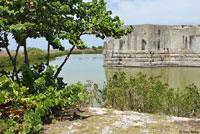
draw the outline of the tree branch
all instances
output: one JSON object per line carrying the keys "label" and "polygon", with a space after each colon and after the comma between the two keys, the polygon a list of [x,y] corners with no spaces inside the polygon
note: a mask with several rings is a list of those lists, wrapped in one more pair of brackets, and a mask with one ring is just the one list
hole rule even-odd
{"label": "tree branch", "polygon": [[62,68],[65,64],[66,62],[69,58],[72,52],[75,47],[75,45],[73,45],[73,46],[70,50],[70,51],[66,57],[65,58],[63,62],[58,69],[54,76],[54,78],[57,78],[59,74],[62,69]]}
{"label": "tree branch", "polygon": [[[7,52],[7,54],[8,54],[14,68],[14,60],[7,46],[5,48]],[[12,80],[14,81],[14,73],[12,76]]]}
{"label": "tree branch", "polygon": [[80,35],[91,35],[98,34],[102,34],[98,32],[91,32],[93,33],[88,32],[84,32]]}
{"label": "tree branch", "polygon": [[26,42],[26,38],[24,38],[23,43],[24,49],[25,63],[29,68],[29,62],[28,55]]}
{"label": "tree branch", "polygon": [[18,45],[16,51],[15,56],[13,62],[14,60],[13,65],[13,75],[12,73],[13,79],[15,74],[16,78],[16,79],[18,83],[19,79],[16,66],[16,61],[18,53],[20,46],[21,45]]}
{"label": "tree branch", "polygon": [[47,66],[49,66],[50,53],[50,42],[48,40],[48,44],[47,57]]}

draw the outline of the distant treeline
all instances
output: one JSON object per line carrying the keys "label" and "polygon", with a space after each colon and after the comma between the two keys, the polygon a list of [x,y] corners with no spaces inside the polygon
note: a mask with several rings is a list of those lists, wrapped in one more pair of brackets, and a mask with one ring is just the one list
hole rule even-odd
{"label": "distant treeline", "polygon": [[[28,50],[29,60],[30,64],[36,63],[45,62],[47,58],[47,53],[46,53],[42,50],[38,48],[29,48]],[[92,48],[83,50],[75,50],[71,53],[74,54],[100,54],[104,51],[103,50],[101,46],[97,47],[95,47],[93,46]],[[0,56],[0,68],[11,67],[12,67],[12,65],[11,61],[10,61],[8,56]],[[51,60],[56,59],[54,58],[61,56],[66,55],[70,52],[67,50],[63,51],[61,51],[55,52],[50,54],[50,58]],[[17,64],[19,65],[24,64],[24,57],[23,53],[21,56],[20,53],[17,57]]]}

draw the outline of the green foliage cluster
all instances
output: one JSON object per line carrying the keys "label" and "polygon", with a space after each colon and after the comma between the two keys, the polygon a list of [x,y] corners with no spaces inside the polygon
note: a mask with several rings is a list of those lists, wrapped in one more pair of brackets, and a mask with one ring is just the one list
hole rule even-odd
{"label": "green foliage cluster", "polygon": [[127,29],[122,29],[123,22],[117,16],[113,18],[111,17],[112,12],[106,10],[106,2],[103,0],[92,0],[92,2],[84,2],[81,0],[64,0],[60,1],[56,0],[47,1],[33,0],[17,0],[13,1],[7,0],[0,0],[0,29],[6,32],[12,33],[13,37],[19,45],[25,46],[26,38],[36,38],[45,37],[50,44],[55,48],[62,50],[65,50],[61,43],[59,39],[67,39],[71,45],[76,45],[77,48],[81,49],[86,48],[86,44],[79,38],[83,35],[90,34],[97,35],[95,36],[103,39],[107,36],[112,36],[116,38],[120,38],[122,36],[131,32],[133,28]]}
{"label": "green foliage cluster", "polygon": [[176,91],[175,92],[173,88],[169,88],[168,84],[163,83],[156,77],[148,77],[142,73],[138,73],[137,77],[131,77],[127,80],[126,75],[127,74],[119,72],[121,73],[115,73],[113,77],[107,82],[107,84],[102,91],[102,96],[104,103],[104,107],[115,108],[122,110],[132,110],[140,112],[157,113],[162,113],[170,115],[190,117],[200,117],[200,90],[193,84],[187,87],[187,91],[184,93],[181,91]]}
{"label": "green foliage cluster", "polygon": [[38,48],[28,48],[28,54],[31,55],[40,55],[44,54],[44,51]]}
{"label": "green foliage cluster", "polygon": [[97,46],[93,46],[90,48],[94,50],[99,49],[103,49],[103,46],[99,46],[95,47]]}
{"label": "green foliage cluster", "polygon": [[103,46],[99,46],[96,48],[100,49],[103,49]]}
{"label": "green foliage cluster", "polygon": [[8,59],[10,58],[6,56],[0,56],[0,62],[1,60],[0,65],[1,68],[12,66],[12,62]]}
{"label": "green foliage cluster", "polygon": [[[72,47],[69,53],[66,57],[63,62],[58,69],[54,76],[57,77],[65,64],[74,48],[83,49],[88,48],[81,38],[81,36],[86,35],[94,35],[99,38],[103,39],[107,36],[111,36],[115,38],[119,38],[132,32],[134,27],[132,27],[125,29],[121,27],[124,23],[120,20],[118,16],[112,17],[112,12],[106,10],[106,2],[103,0],[93,0],[90,2],[85,2],[82,0],[61,0],[63,1],[53,0],[49,1],[45,0],[13,0],[15,1],[7,0],[0,0],[0,49],[2,48],[6,49],[12,64],[14,66],[12,75],[12,79],[16,78],[18,81],[17,64],[17,58],[20,47],[24,47],[24,63],[29,67],[29,62],[33,60],[33,56],[29,55],[32,59],[29,58],[27,50],[27,39],[32,38],[44,38],[47,40],[48,44],[47,43],[48,48],[47,65],[49,65],[49,52],[51,46],[55,49],[63,50],[65,49],[60,40],[68,40]],[[8,34],[10,34],[17,44],[16,52],[15,56],[12,56],[9,51],[8,46],[10,45],[8,39]]]}
{"label": "green foliage cluster", "polygon": [[95,50],[97,49],[96,46],[92,46],[92,49]]}
{"label": "green foliage cluster", "polygon": [[42,117],[46,117],[46,118],[50,115],[55,113],[55,109],[59,111],[59,110],[76,107],[80,104],[85,100],[85,95],[87,91],[83,85],[79,83],[68,86],[61,80],[64,79],[59,77],[56,79],[54,79],[54,73],[56,70],[56,66],[50,66],[45,69],[45,65],[35,65],[30,68],[26,66],[22,66],[20,69],[21,74],[22,74],[20,78],[19,83],[12,81],[8,76],[4,75],[0,75],[0,118],[1,116],[0,123],[0,133],[11,134],[22,133],[26,134],[39,132],[41,128],[42,124]]}

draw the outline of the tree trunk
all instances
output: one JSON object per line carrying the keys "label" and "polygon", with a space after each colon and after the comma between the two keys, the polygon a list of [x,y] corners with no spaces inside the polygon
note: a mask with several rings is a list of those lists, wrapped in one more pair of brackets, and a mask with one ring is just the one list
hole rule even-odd
{"label": "tree trunk", "polygon": [[5,47],[6,50],[8,55],[9,55],[9,57],[13,65],[13,58],[8,48],[9,47]]}
{"label": "tree trunk", "polygon": [[14,76],[16,76],[17,83],[19,80],[18,73],[17,72],[16,61],[18,53],[20,46],[21,45],[18,45],[16,51],[15,56],[13,62],[13,75],[12,73],[14,79]]}
{"label": "tree trunk", "polygon": [[25,60],[25,64],[29,67],[29,62],[28,55],[26,41],[26,37],[23,41],[24,51]]}
{"label": "tree trunk", "polygon": [[73,45],[73,46],[70,50],[70,51],[66,57],[63,62],[58,69],[54,76],[54,78],[57,78],[59,74],[62,69],[62,68],[66,62],[69,58],[72,52],[75,47],[75,45]]}
{"label": "tree trunk", "polygon": [[48,46],[47,59],[47,66],[49,66],[50,53],[50,42],[48,40]]}
{"label": "tree trunk", "polygon": [[[14,68],[14,60],[8,48],[9,47],[5,47],[5,48],[7,52],[7,54],[8,54]],[[15,71],[13,67],[12,81],[13,80],[14,82],[14,74],[16,70]]]}

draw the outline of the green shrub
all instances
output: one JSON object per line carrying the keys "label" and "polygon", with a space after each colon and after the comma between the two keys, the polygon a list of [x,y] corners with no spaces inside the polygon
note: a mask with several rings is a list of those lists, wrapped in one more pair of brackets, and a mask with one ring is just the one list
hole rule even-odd
{"label": "green shrub", "polygon": [[9,58],[9,57],[4,56],[0,56],[0,68],[9,67],[7,66],[12,66],[12,64]]}
{"label": "green shrub", "polygon": [[92,49],[95,50],[97,49],[96,46],[92,46]]}
{"label": "green shrub", "polygon": [[103,49],[103,46],[99,46],[96,48],[100,49]]}
{"label": "green shrub", "polygon": [[40,54],[38,55],[44,54],[44,51],[38,48],[32,48],[28,49],[28,54],[33,55],[37,55]]}
{"label": "green shrub", "polygon": [[36,133],[40,131],[42,124],[42,117],[48,118],[52,114],[56,114],[55,109],[58,110],[73,108],[77,107],[79,104],[83,103],[86,97],[85,96],[86,90],[84,86],[80,83],[75,84],[68,86],[63,82],[63,78],[59,78],[55,79],[53,76],[57,68],[54,66],[50,66],[45,69],[45,65],[35,65],[29,69],[27,66],[23,66],[20,68],[21,76],[18,82],[14,82],[8,77],[4,75],[0,77],[0,110],[1,114],[0,125],[0,133],[7,133],[12,134],[19,133],[23,133],[27,134],[32,133]]}
{"label": "green shrub", "polygon": [[173,88],[169,88],[168,84],[163,83],[156,77],[148,77],[140,72],[136,77],[130,77],[128,80],[125,73],[115,73],[113,77],[107,82],[107,84],[102,91],[102,98],[104,102],[104,107],[114,108],[122,110],[132,110],[141,112],[156,113],[162,113],[170,115],[181,116],[192,117],[192,116],[196,117],[200,117],[200,91],[195,85],[191,85],[187,87],[187,91],[188,92],[184,93],[180,91],[175,92]]}

